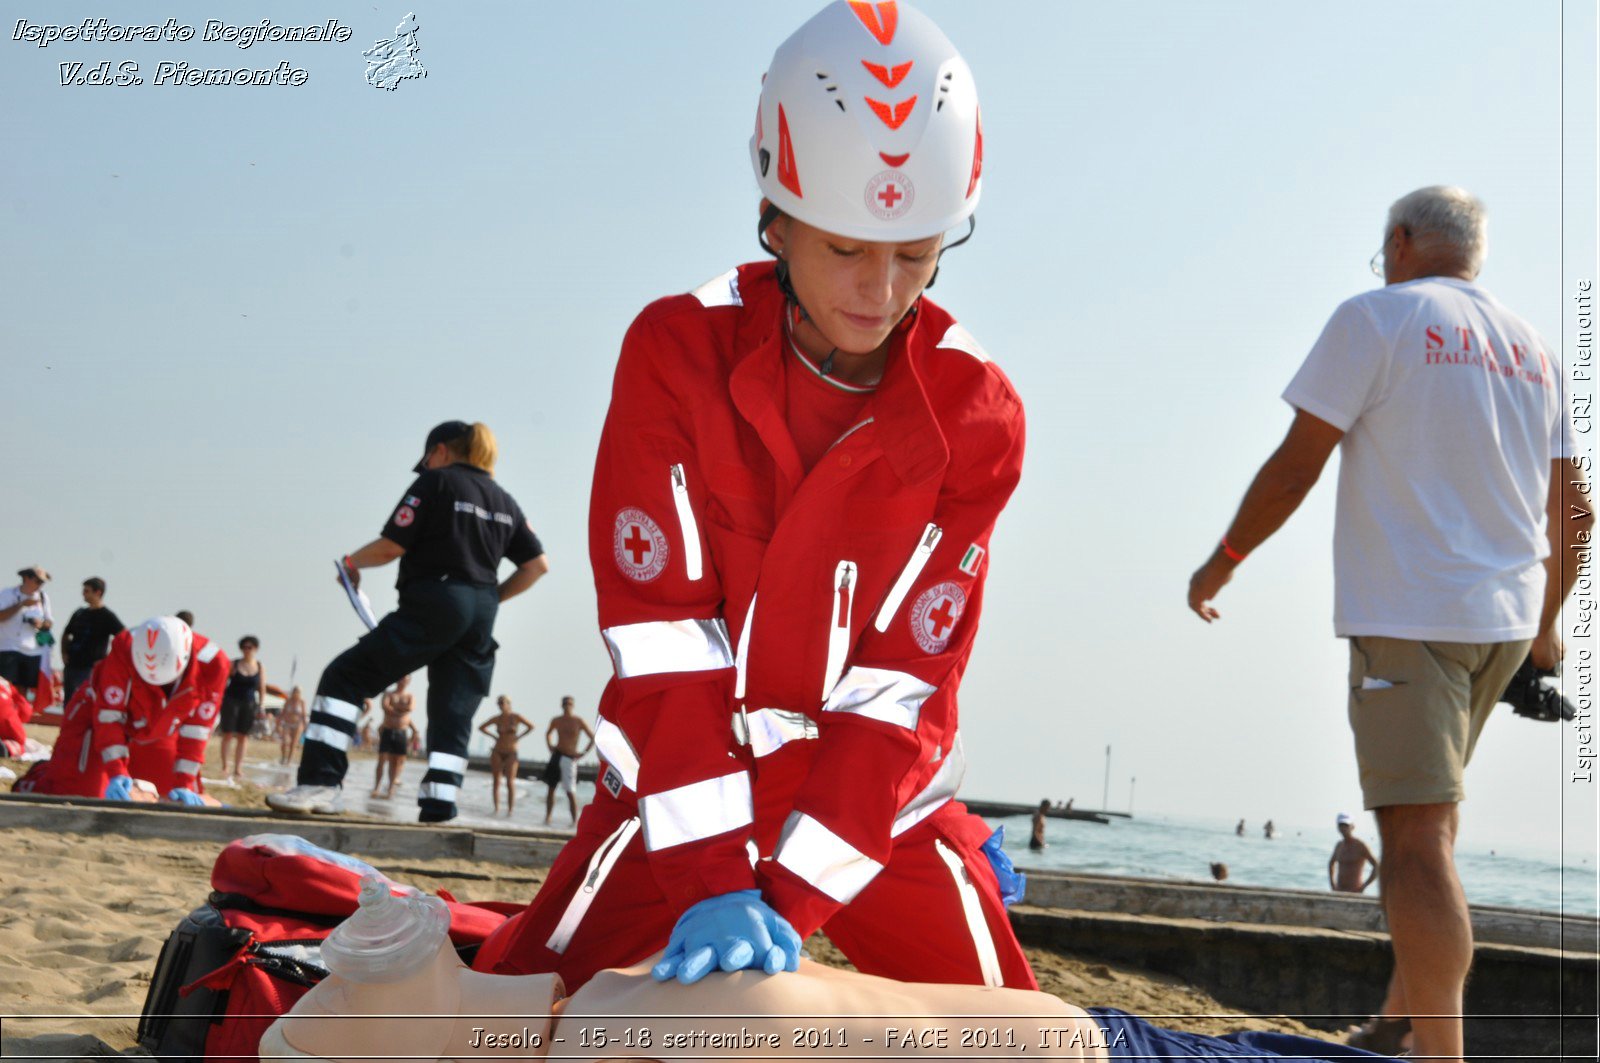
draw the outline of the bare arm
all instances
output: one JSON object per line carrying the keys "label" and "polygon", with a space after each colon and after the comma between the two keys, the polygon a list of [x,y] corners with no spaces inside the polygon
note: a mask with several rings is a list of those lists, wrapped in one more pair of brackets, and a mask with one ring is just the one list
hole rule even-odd
{"label": "bare arm", "polygon": [[7,608],[0,609],[0,621],[9,619],[15,615],[26,606],[32,604],[37,599],[22,599]]}
{"label": "bare arm", "polygon": [[586,721],[580,719],[580,725],[587,740],[586,746],[578,753],[577,758],[580,759],[585,756],[593,749],[594,743],[594,735]]}
{"label": "bare arm", "polygon": [[1575,460],[1562,458],[1552,461],[1549,490],[1547,498],[1547,535],[1550,552],[1544,563],[1546,580],[1539,630],[1530,652],[1534,666],[1545,669],[1553,668],[1564,656],[1564,648],[1558,627],[1561,607],[1575,585],[1579,570],[1575,552],[1590,543],[1595,520],[1589,494],[1590,488],[1582,466]]}
{"label": "bare arm", "polygon": [[494,722],[492,718],[480,724],[477,730],[488,737],[497,738],[497,734],[491,731],[490,729]]}
{"label": "bare arm", "polygon": [[404,555],[405,548],[389,539],[381,537],[364,545],[343,559],[348,575],[353,586],[360,587],[360,569],[378,567],[388,564]]}
{"label": "bare arm", "polygon": [[522,564],[499,586],[498,593],[499,601],[504,602],[522,593],[531,587],[550,570],[547,555],[542,555]]}
{"label": "bare arm", "polygon": [[[1228,546],[1242,558],[1269,539],[1298,508],[1317,481],[1331,453],[1345,434],[1340,429],[1302,410],[1298,410],[1285,439],[1258,472],[1248,490],[1225,537]],[[1220,542],[1205,563],[1192,575],[1188,597],[1189,608],[1208,623],[1221,615],[1210,602],[1229,581],[1239,561],[1229,557]]]}
{"label": "bare arm", "polygon": [[529,721],[518,714],[515,718],[521,727],[516,736],[517,741],[536,730],[536,726]]}
{"label": "bare arm", "polygon": [[1369,847],[1363,845],[1363,851],[1365,860],[1371,865],[1371,871],[1360,887],[1360,891],[1364,892],[1378,877],[1380,868],[1377,860],[1373,855]]}

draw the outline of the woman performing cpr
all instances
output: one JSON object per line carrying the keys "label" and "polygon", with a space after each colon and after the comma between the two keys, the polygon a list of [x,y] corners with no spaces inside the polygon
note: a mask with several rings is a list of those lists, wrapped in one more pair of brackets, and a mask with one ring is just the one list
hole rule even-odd
{"label": "woman performing cpr", "polygon": [[558,972],[575,989],[600,969],[628,966],[666,948],[654,975],[691,983],[713,969],[795,970],[802,937],[822,927],[861,971],[898,979],[1033,988],[1037,985],[1006,917],[987,827],[954,798],[964,770],[956,697],[981,612],[990,531],[1021,475],[1023,409],[1007,378],[949,313],[926,299],[948,233],[970,222],[981,192],[982,138],[973,76],[953,45],[928,18],[902,2],[828,5],[779,48],[763,81],[750,156],[761,193],[758,234],[777,261],[746,265],[643,310],[624,340],[593,482],[589,529],[602,632],[615,668],[602,699],[595,745],[603,761],[596,796],[532,905],[483,945],[475,966],[500,973]]}

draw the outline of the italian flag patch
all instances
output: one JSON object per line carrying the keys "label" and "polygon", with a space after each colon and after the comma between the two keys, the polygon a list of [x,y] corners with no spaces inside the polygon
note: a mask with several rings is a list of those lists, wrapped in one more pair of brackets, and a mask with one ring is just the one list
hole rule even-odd
{"label": "italian flag patch", "polygon": [[970,576],[976,577],[985,554],[985,549],[974,543],[970,545],[961,560],[958,567],[964,573]]}

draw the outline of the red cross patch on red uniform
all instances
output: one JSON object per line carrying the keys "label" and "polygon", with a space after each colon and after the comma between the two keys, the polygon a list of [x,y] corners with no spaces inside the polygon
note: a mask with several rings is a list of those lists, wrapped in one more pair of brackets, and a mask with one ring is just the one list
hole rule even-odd
{"label": "red cross patch on red uniform", "polygon": [[966,604],[966,596],[960,586],[953,582],[943,582],[927,589],[919,596],[910,611],[909,619],[912,635],[921,649],[931,655],[943,652],[947,647]]}
{"label": "red cross patch on red uniform", "polygon": [[627,507],[618,512],[614,524],[614,559],[622,575],[637,582],[649,582],[657,578],[666,567],[670,554],[669,544],[659,525],[644,511],[636,507]]}
{"label": "red cross patch on red uniform", "polygon": [[104,693],[104,697],[107,704],[114,707],[122,704],[124,697],[124,690],[120,687],[110,687]]}

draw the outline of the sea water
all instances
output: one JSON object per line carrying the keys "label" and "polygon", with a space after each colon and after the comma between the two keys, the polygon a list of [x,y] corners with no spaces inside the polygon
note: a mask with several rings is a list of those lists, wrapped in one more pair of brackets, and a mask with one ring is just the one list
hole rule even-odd
{"label": "sea water", "polygon": [[[1249,822],[1245,836],[1236,836],[1234,822],[1145,815],[1132,819],[1113,817],[1109,823],[1046,818],[1046,848],[1038,853],[1027,849],[1032,817],[1022,815],[988,820],[1007,829],[1005,848],[1018,867],[1178,881],[1212,882],[1210,863],[1227,864],[1227,885],[1328,891],[1327,865],[1338,836],[1332,828],[1316,833],[1283,827],[1273,839],[1265,839],[1260,822]],[[1469,903],[1597,915],[1597,866],[1591,853],[1514,854],[1463,849],[1457,851],[1457,866]],[[1367,839],[1376,856],[1377,839]],[[1367,893],[1376,895],[1376,884]]]}
{"label": "sea water", "polygon": [[[1108,824],[1051,818],[1046,819],[1046,849],[1034,853],[1027,848],[1032,820],[1029,816],[988,817],[990,825],[1006,827],[1005,847],[1018,867],[1174,881],[1212,882],[1209,866],[1214,861],[1228,865],[1228,885],[1327,891],[1327,864],[1338,835],[1332,830],[1313,833],[1286,826],[1273,840],[1263,838],[1260,824],[1252,821],[1245,836],[1235,836],[1233,823],[1146,815],[1131,820],[1113,816]],[[1596,859],[1591,855],[1493,854],[1462,849],[1457,852],[1457,865],[1470,903],[1597,915]],[[459,816],[451,825],[492,830],[572,830],[566,794],[557,792],[551,827],[543,825],[546,788],[539,780],[518,779],[515,814],[494,813],[488,773],[469,770],[458,797]],[[416,822],[416,789],[425,767],[421,761],[406,760],[401,785],[392,799],[369,797],[372,762],[355,761],[346,780],[344,800],[348,810],[402,822]],[[253,782],[272,788],[292,786],[292,770],[257,761],[245,769]],[[580,781],[578,789],[580,808],[594,799],[594,784]],[[226,802],[226,789],[213,791]],[[1377,851],[1376,839],[1366,841]]]}

